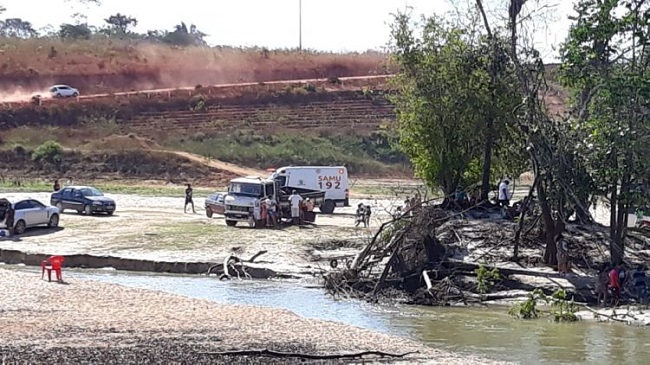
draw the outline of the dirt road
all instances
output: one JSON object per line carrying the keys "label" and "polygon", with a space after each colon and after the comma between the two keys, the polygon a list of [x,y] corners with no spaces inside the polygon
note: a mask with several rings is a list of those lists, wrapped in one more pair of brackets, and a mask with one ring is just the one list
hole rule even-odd
{"label": "dirt road", "polygon": [[[279,272],[295,274],[318,271],[318,267],[327,267],[330,257],[353,256],[375,231],[355,227],[353,214],[358,200],[351,201],[353,207],[337,209],[334,215],[318,215],[316,227],[292,227],[280,230],[251,229],[247,227],[226,227],[223,217],[206,218],[203,206],[203,199],[195,199],[197,214],[183,214],[183,198],[169,197],[145,197],[134,195],[108,195],[116,199],[117,211],[114,216],[88,216],[66,211],[61,217],[60,229],[34,228],[12,240],[0,240],[0,248],[18,250],[25,252],[68,255],[73,254],[108,255],[125,258],[165,261],[196,262],[220,262],[231,253],[246,259],[264,249],[269,252],[260,258],[264,266]],[[375,214],[370,226],[376,228],[389,214],[382,209],[389,206],[391,201],[363,201],[374,206]],[[49,193],[17,193],[2,195],[12,201],[30,197],[49,204]]]}
{"label": "dirt road", "polygon": [[[97,94],[82,95],[75,99],[85,100],[90,99],[143,94],[158,94],[167,93],[180,90],[187,90],[191,91],[196,89],[196,86],[180,86],[173,88],[151,89],[146,89],[134,91]],[[0,100],[0,102],[17,103],[15,104],[30,102],[31,98],[36,95],[40,95],[43,100],[53,100],[48,90],[33,90],[32,92],[24,91],[17,91],[8,95],[4,95]],[[316,83],[328,82],[328,78],[317,78],[313,79],[302,79],[286,80],[268,81],[261,83],[265,85],[282,85]],[[342,82],[360,80],[373,80],[388,79],[394,76],[386,73],[386,75],[360,76],[343,77],[337,78]],[[232,83],[212,85],[204,85],[207,87],[222,89],[237,87],[258,86],[261,82],[246,82],[244,83]]]}

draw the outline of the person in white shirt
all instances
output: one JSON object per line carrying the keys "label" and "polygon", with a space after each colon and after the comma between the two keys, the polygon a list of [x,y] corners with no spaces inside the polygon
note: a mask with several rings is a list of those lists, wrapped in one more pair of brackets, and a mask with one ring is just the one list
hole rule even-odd
{"label": "person in white shirt", "polygon": [[500,206],[505,207],[509,206],[510,201],[509,182],[508,180],[503,180],[499,185],[498,198],[498,202]]}
{"label": "person in white shirt", "polygon": [[294,190],[290,196],[289,195],[289,199],[291,206],[291,215],[293,222],[295,225],[299,224],[300,216],[300,208],[302,200],[302,197]]}
{"label": "person in white shirt", "polygon": [[264,203],[265,203],[266,207],[267,215],[267,226],[269,223],[274,227],[276,227],[277,222],[276,221],[276,203],[275,201],[270,199],[271,198],[267,198]]}

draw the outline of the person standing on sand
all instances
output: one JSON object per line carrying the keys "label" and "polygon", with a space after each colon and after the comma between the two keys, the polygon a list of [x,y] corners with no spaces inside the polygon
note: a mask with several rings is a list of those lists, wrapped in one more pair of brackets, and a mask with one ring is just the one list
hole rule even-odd
{"label": "person standing on sand", "polygon": [[58,192],[61,188],[59,182],[59,181],[57,178],[54,182],[53,186],[53,190],[54,192]]}
{"label": "person standing on sand", "polygon": [[634,282],[637,298],[638,303],[643,305],[647,304],[648,300],[648,292],[647,288],[646,275],[644,266],[641,263],[632,274],[632,278]]}
{"label": "person standing on sand", "polygon": [[368,228],[370,224],[370,220],[372,213],[371,207],[370,205],[366,205],[364,208],[364,213],[363,211],[364,217],[364,227]]}
{"label": "person standing on sand", "polygon": [[293,190],[291,196],[290,194],[289,199],[291,206],[291,215],[293,222],[294,225],[299,225],[300,215],[300,210],[302,199],[302,197],[298,194],[296,190]]}
{"label": "person standing on sand", "polygon": [[498,195],[498,202],[501,207],[505,207],[509,206],[510,202],[509,184],[509,180],[505,179],[499,184]]}
{"label": "person standing on sand", "polygon": [[556,238],[556,254],[558,265],[558,270],[561,275],[568,274],[568,257],[569,259],[568,250],[568,245],[566,241],[560,233]]}
{"label": "person standing on sand", "polygon": [[267,225],[269,224],[273,226],[271,227],[277,228],[276,209],[277,204],[274,199],[273,201],[270,197],[265,200],[266,209],[267,213]]}
{"label": "person standing on sand", "polygon": [[193,190],[191,186],[191,184],[187,184],[187,187],[185,191],[185,196],[184,213],[188,212],[187,211],[187,204],[191,204],[193,213],[196,213],[193,201]]}
{"label": "person standing on sand", "polygon": [[6,228],[9,233],[9,236],[13,236],[14,230],[14,221],[15,211],[12,204],[10,203],[5,214],[5,222]]}
{"label": "person standing on sand", "polygon": [[262,200],[260,200],[260,204],[261,222],[261,226],[263,227],[267,227],[268,225],[268,213],[267,208],[266,199]]}
{"label": "person standing on sand", "polygon": [[616,306],[619,302],[621,289],[621,284],[619,278],[619,267],[614,267],[609,273],[609,288],[611,292],[612,298],[611,296],[612,301],[611,302],[612,306]]}
{"label": "person standing on sand", "polygon": [[606,264],[603,264],[599,273],[597,279],[595,287],[595,291],[597,295],[597,305],[607,306],[608,294],[609,271]]}
{"label": "person standing on sand", "polygon": [[255,221],[255,227],[257,228],[261,227],[262,216],[261,215],[261,200],[259,199],[255,199],[254,204],[253,213],[253,217]]}

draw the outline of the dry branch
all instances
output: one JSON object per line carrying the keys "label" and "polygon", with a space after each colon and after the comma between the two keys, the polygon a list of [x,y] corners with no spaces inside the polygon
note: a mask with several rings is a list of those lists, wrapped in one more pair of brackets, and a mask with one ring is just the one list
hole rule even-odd
{"label": "dry branch", "polygon": [[360,358],[366,356],[372,356],[396,358],[402,358],[409,355],[418,353],[418,351],[413,351],[400,354],[396,354],[379,351],[367,351],[345,354],[309,354],[303,353],[283,352],[266,349],[253,349],[249,350],[239,350],[219,352],[200,352],[200,354],[222,356],[257,356],[278,357],[283,358],[294,357],[313,360],[349,359]]}

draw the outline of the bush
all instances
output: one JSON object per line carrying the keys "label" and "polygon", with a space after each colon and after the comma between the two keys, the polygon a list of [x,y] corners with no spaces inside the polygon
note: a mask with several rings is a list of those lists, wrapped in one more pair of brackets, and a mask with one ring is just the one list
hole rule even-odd
{"label": "bush", "polygon": [[35,161],[45,161],[54,163],[56,162],[60,162],[63,154],[63,149],[60,144],[54,141],[50,140],[38,146],[32,153],[32,159]]}

